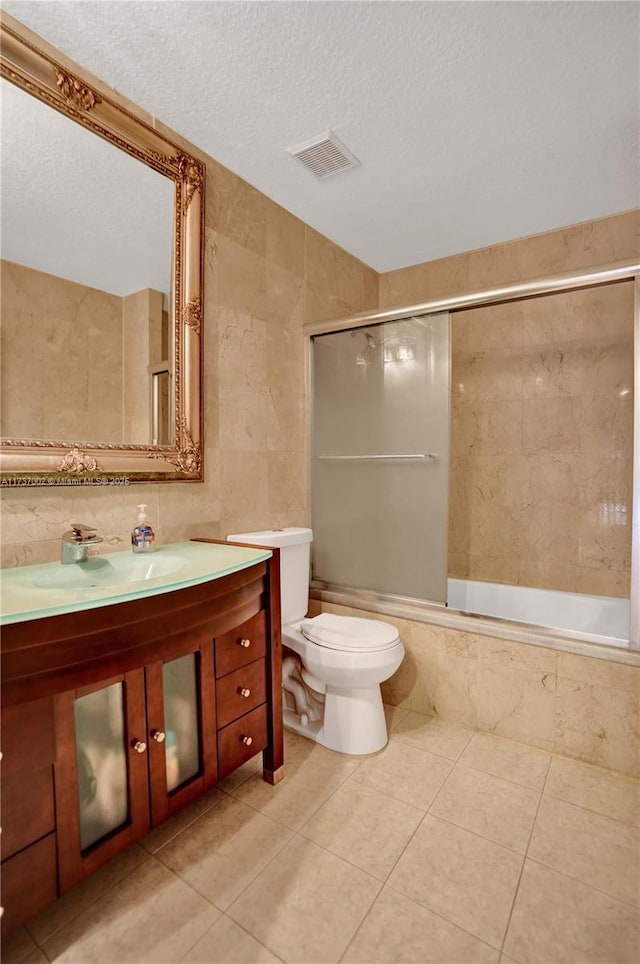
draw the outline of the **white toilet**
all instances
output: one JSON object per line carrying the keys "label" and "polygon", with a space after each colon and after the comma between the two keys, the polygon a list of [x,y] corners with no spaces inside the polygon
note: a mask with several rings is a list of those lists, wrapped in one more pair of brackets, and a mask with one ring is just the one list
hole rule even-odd
{"label": "white toilet", "polygon": [[284,719],[285,726],[331,749],[350,754],[372,753],[385,747],[388,737],[379,683],[389,678],[400,665],[404,656],[404,649],[396,628],[384,622],[325,613],[311,619],[305,619],[308,603],[309,566],[312,532],[309,528],[291,528],[228,535],[227,540],[280,548],[281,578],[282,644],[292,652],[283,659]]}

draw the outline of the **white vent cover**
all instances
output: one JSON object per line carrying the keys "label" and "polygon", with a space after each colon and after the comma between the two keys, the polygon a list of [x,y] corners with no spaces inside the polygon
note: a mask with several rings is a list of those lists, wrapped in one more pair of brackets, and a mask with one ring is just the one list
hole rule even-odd
{"label": "white vent cover", "polygon": [[318,179],[324,179],[336,173],[356,166],[360,163],[333,132],[329,131],[304,143],[288,149],[287,152],[297,159]]}

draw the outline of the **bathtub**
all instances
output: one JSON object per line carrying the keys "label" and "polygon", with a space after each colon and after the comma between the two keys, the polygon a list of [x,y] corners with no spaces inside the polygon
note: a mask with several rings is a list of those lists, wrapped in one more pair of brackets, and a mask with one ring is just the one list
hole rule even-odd
{"label": "bathtub", "polygon": [[448,595],[447,606],[453,610],[521,622],[572,634],[579,634],[580,638],[603,645],[629,648],[630,600],[616,598],[458,579],[448,579],[447,584]]}

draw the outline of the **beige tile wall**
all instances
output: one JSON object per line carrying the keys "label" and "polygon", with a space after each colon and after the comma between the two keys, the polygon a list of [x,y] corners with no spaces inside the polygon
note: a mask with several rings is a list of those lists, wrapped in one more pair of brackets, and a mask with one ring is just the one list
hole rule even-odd
{"label": "beige tile wall", "polygon": [[305,402],[303,322],[377,307],[378,275],[220,165],[196,151],[171,131],[166,132],[177,142],[182,143],[206,162],[204,365],[205,482],[108,487],[11,489],[2,492],[2,565],[13,566],[58,558],[60,537],[72,519],[94,524],[106,539],[106,549],[126,548],[137,514],[136,503],[145,502],[160,543],[202,535],[219,538],[231,532],[309,523],[309,502]]}
{"label": "beige tile wall", "polygon": [[456,313],[452,317],[452,412],[449,534],[449,576],[576,592],[629,597],[633,445],[633,281]]}
{"label": "beige tile wall", "polygon": [[1,434],[10,437],[91,439],[90,426],[101,420],[104,441],[122,442],[122,298],[2,259],[0,281],[2,326],[1,330],[2,376],[0,382]]}

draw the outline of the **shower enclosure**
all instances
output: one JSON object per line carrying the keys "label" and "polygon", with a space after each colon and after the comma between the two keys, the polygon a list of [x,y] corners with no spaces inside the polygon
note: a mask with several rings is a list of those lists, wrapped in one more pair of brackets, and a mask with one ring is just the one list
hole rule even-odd
{"label": "shower enclosure", "polygon": [[312,333],[312,467],[313,583],[316,588],[384,602],[450,609],[541,626],[565,635],[610,645],[637,648],[638,528],[631,525],[634,490],[634,435],[635,319],[633,271],[627,266],[578,278],[529,285],[421,306],[422,311],[379,312]]}
{"label": "shower enclosure", "polygon": [[449,458],[449,382],[450,360],[449,318],[446,314],[412,317],[375,326],[321,336],[314,340],[314,380],[312,490],[313,494],[314,578],[355,588],[445,602],[447,589],[447,518]]}

